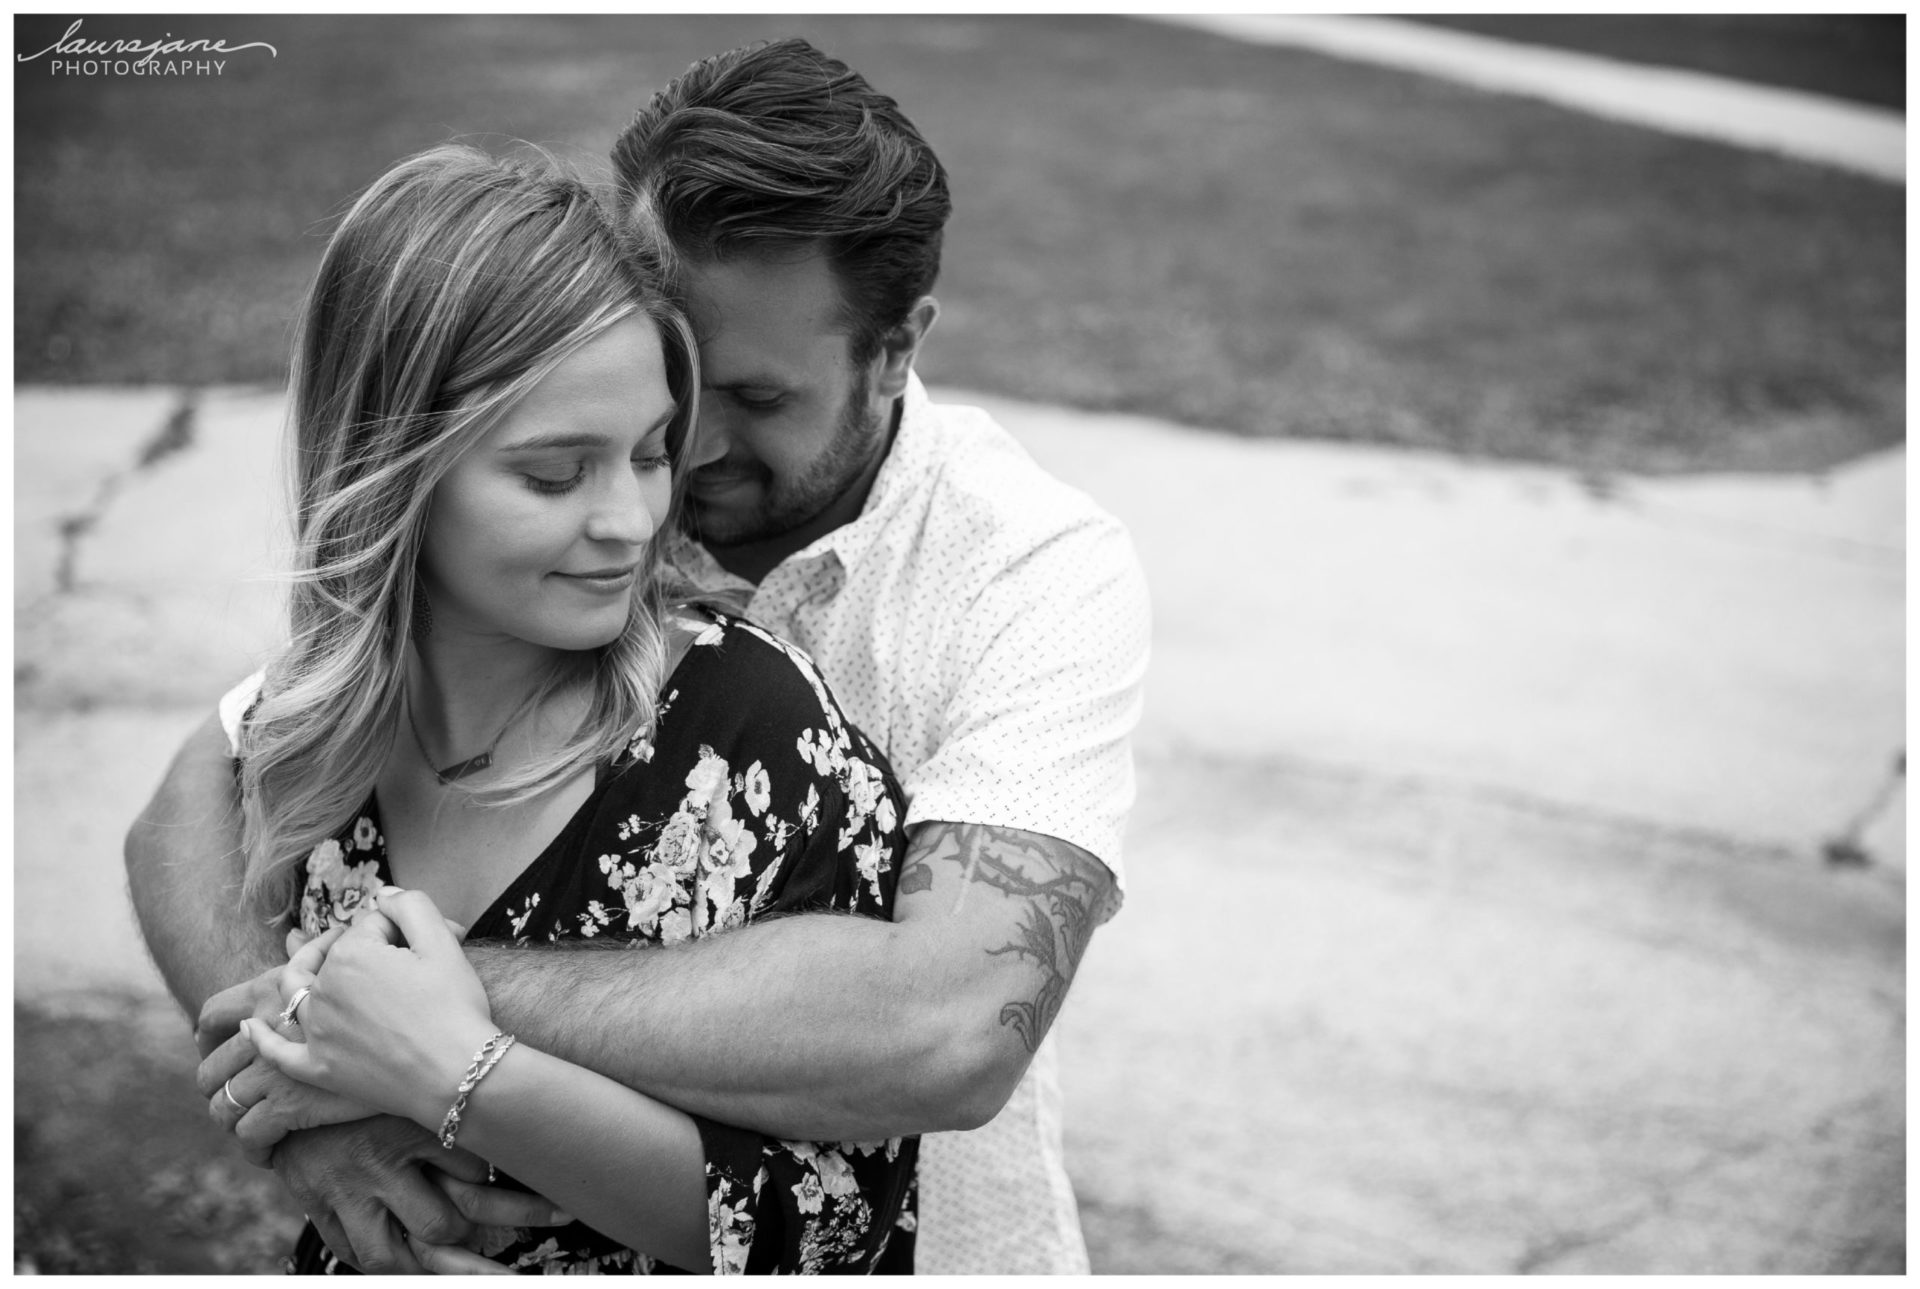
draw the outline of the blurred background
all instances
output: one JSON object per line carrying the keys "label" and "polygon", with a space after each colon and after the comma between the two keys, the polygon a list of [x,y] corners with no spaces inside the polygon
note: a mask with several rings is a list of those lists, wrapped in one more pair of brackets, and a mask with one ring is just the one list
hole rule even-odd
{"label": "blurred background", "polygon": [[[1156,595],[1155,660],[1123,914],[1098,935],[1060,1024],[1070,1159],[1096,1272],[1835,1272],[1904,1270],[1905,178],[1608,119],[1399,67],[1125,17],[88,17],[87,38],[251,41],[214,75],[59,75],[53,54],[15,64],[15,1269],[45,1271],[269,1271],[298,1223],[270,1175],[246,1168],[204,1124],[186,1025],[153,976],[126,911],[118,843],[182,736],[271,642],[274,451],[291,318],[335,215],[394,159],[445,140],[536,141],[593,171],[636,106],[694,59],[758,39],[803,34],[899,99],[947,164],[956,205],[922,377],[942,396],[986,405],[1043,462],[1129,523]],[[1906,21],[1901,16],[1435,17],[1391,26],[1518,66],[1566,53],[1604,58],[1626,87],[1784,90],[1777,101],[1903,129]],[[54,46],[72,17],[16,17],[16,55]]]}

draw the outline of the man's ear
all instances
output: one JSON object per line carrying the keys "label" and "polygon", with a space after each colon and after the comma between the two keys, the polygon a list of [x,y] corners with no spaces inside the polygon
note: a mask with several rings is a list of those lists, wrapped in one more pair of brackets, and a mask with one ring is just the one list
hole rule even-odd
{"label": "man's ear", "polygon": [[920,297],[910,309],[904,321],[883,339],[874,381],[874,390],[877,395],[889,401],[903,394],[919,348],[938,317],[939,307],[936,299],[930,295]]}

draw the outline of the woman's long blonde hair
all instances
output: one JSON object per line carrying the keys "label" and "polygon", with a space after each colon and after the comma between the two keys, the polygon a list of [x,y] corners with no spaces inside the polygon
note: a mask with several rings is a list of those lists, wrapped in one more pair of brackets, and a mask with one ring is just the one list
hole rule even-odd
{"label": "woman's long blonde hair", "polygon": [[267,668],[261,697],[246,721],[240,747],[247,902],[275,918],[296,907],[295,872],[312,848],[350,823],[372,789],[403,718],[407,652],[415,627],[416,572],[432,491],[447,470],[548,373],[609,327],[635,314],[654,321],[678,410],[668,440],[675,464],[672,511],[648,550],[626,631],[610,645],[571,656],[540,694],[581,682],[591,690],[585,718],[562,746],[473,796],[496,805],[534,797],[616,750],[652,720],[667,653],[662,623],[669,599],[681,593],[667,548],[673,544],[698,400],[697,352],[688,324],[668,301],[666,244],[629,228],[617,232],[588,188],[547,162],[508,162],[464,146],[444,146],[399,163],[359,197],[330,240],[304,307],[294,354],[291,426],[295,554],[289,602],[290,645]]}

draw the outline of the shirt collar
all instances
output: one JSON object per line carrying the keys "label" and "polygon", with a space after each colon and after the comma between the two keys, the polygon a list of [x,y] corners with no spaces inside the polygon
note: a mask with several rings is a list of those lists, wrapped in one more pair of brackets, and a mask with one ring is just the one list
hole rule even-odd
{"label": "shirt collar", "polygon": [[924,478],[931,449],[930,400],[917,374],[909,371],[898,427],[860,514],[854,521],[828,533],[792,558],[804,559],[829,550],[837,554],[845,566],[855,565]]}

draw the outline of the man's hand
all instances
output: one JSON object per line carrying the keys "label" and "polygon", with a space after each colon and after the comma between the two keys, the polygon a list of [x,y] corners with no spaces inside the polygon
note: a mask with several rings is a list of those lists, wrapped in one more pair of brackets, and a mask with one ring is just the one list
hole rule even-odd
{"label": "man's hand", "polygon": [[477,1256],[457,1247],[480,1238],[480,1228],[564,1225],[573,1219],[540,1196],[483,1184],[489,1170],[485,1162],[465,1150],[442,1148],[435,1136],[412,1122],[388,1115],[352,1123],[312,1129],[287,1136],[274,1152],[274,1170],[337,1256],[366,1274],[462,1273],[483,1269]]}
{"label": "man's hand", "polygon": [[256,1167],[271,1168],[274,1147],[291,1132],[369,1118],[378,1113],[373,1108],[293,1079],[259,1058],[244,1035],[237,1034],[202,1061],[196,1080],[200,1094],[208,1100],[210,1116],[217,1125],[234,1135],[243,1156]]}
{"label": "man's hand", "polygon": [[[200,1009],[194,1032],[196,1046],[203,1059],[236,1040],[245,1043],[239,1032],[240,1021],[251,1017],[271,1026],[276,1023],[283,1006],[279,978],[284,967],[272,967],[249,979],[213,995]],[[224,1078],[237,1071],[229,1069],[220,1077]]]}

